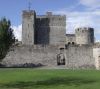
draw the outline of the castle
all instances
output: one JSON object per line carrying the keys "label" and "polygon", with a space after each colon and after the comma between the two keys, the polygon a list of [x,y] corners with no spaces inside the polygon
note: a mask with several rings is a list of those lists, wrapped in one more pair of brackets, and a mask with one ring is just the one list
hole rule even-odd
{"label": "castle", "polygon": [[22,27],[23,31],[22,29],[22,44],[27,45],[56,45],[54,46],[59,45],[63,45],[65,44],[65,40],[66,26],[66,16],[56,15],[52,15],[52,12],[47,12],[46,15],[40,15],[42,16],[36,15],[36,12],[32,10],[26,11],[27,10],[23,11],[23,15],[22,16],[23,20]]}
{"label": "castle", "polygon": [[24,65],[27,67],[32,67],[32,64],[37,65],[45,66],[47,68],[57,68],[55,67],[62,68],[94,68],[99,69],[99,54],[97,53],[97,49],[94,48],[95,43],[94,40],[94,29],[89,27],[83,27],[75,29],[75,34],[66,34],[66,16],[64,15],[53,15],[52,12],[47,12],[46,15],[36,15],[36,12],[33,10],[24,10],[22,16],[22,43],[21,43],[16,46],[12,47],[10,51],[2,62],[2,64],[6,65],[8,67],[18,66],[22,66]]}
{"label": "castle", "polygon": [[91,45],[89,44],[94,44],[94,29],[89,27],[83,27],[75,29],[75,34],[66,34],[66,44],[72,44],[75,45],[73,44],[85,45],[83,44],[87,45],[85,44]]}

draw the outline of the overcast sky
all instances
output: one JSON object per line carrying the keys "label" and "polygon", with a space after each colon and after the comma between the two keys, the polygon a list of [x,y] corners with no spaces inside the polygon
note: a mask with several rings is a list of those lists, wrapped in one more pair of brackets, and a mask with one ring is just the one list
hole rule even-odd
{"label": "overcast sky", "polygon": [[[96,40],[100,40],[100,28],[99,30],[100,26],[100,0],[30,0],[31,2],[31,9],[35,10],[38,15],[41,15],[46,13],[44,12],[51,11],[55,14],[65,14],[67,16],[66,25],[66,32],[69,33],[73,33],[75,29],[75,28],[83,26],[82,27],[86,26],[84,27],[93,27],[95,30],[95,34]],[[21,40],[22,27],[21,25],[22,21],[21,20],[22,10],[28,9],[28,4],[29,0],[0,0],[0,18],[5,16],[6,17],[11,20],[12,26],[14,30],[14,33],[17,39]]]}

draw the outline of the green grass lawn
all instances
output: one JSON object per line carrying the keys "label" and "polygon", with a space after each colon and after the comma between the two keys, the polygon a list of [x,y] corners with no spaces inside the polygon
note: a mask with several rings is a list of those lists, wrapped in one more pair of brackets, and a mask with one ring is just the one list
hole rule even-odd
{"label": "green grass lawn", "polygon": [[60,69],[62,70],[56,69],[57,70],[49,69],[18,69],[10,68],[12,69],[8,68],[9,69],[5,68],[4,69],[0,69],[0,89],[100,89],[100,71],[92,70],[72,70]]}

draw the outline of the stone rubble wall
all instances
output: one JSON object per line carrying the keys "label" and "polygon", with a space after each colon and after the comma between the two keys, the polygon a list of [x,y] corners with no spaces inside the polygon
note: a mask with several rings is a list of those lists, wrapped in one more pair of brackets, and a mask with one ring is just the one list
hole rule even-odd
{"label": "stone rubble wall", "polygon": [[69,46],[66,50],[66,66],[69,68],[95,68],[95,59],[93,57],[93,50],[92,46]]}
{"label": "stone rubble wall", "polygon": [[93,56],[95,59],[95,65],[97,70],[99,70],[100,68],[100,48],[96,47],[94,47],[93,50]]}
{"label": "stone rubble wall", "polygon": [[[20,47],[16,47],[12,48],[5,58],[2,62],[2,64],[6,65],[8,67],[16,65],[29,63],[29,64],[31,63],[32,65],[32,63],[37,65],[40,64],[47,67],[44,68],[52,68],[56,67],[61,68],[59,67],[64,68],[68,68],[66,69],[70,68],[71,69],[84,68],[82,69],[93,68],[91,69],[95,68],[95,59],[93,57],[93,48],[90,46],[71,46],[65,47],[67,48],[63,50],[65,51],[59,51],[60,50],[56,47],[39,47],[35,46],[37,47],[30,46],[32,47],[28,46],[18,46]],[[61,52],[64,54],[65,58],[65,65],[59,65],[58,67],[57,62],[57,55]]]}
{"label": "stone rubble wall", "polygon": [[39,64],[39,63],[45,66],[48,66],[46,65],[50,66],[53,65],[51,66],[56,65],[57,65],[56,60],[56,56],[58,51],[54,48],[48,49],[49,48],[45,48],[41,47],[43,48],[34,49],[31,45],[31,47],[26,46],[28,47],[22,46],[24,47],[16,47],[9,52],[6,57],[2,62],[2,64],[9,66],[11,66],[19,64],[31,63],[35,64]]}

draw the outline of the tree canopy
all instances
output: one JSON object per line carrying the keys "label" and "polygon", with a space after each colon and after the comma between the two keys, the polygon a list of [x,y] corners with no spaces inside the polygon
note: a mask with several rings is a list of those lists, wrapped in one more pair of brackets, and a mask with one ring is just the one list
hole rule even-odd
{"label": "tree canopy", "polygon": [[0,21],[0,60],[4,58],[6,55],[11,45],[14,43],[15,39],[13,32],[13,28],[12,30],[10,20],[5,19],[7,18],[2,18]]}

